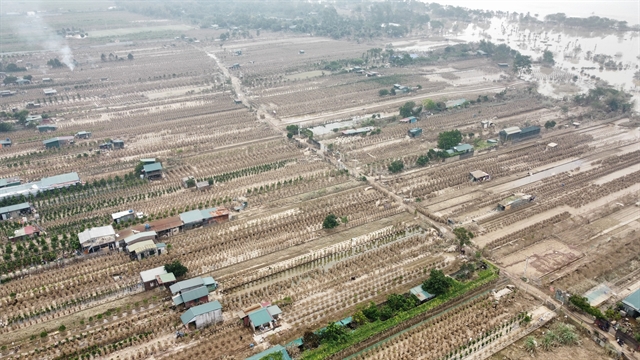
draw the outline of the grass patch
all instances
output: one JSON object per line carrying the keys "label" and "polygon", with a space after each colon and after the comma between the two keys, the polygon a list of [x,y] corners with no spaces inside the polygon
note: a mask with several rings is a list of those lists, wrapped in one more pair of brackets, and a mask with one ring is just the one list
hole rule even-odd
{"label": "grass patch", "polygon": [[362,325],[355,330],[347,334],[345,341],[340,343],[330,343],[324,344],[313,350],[302,352],[301,360],[317,360],[324,359],[345,349],[361,342],[377,334],[387,330],[403,322],[411,319],[449,301],[459,297],[489,282],[498,277],[499,272],[497,268],[490,263],[490,267],[486,270],[480,271],[477,278],[467,283],[455,282],[449,293],[440,296],[426,303],[407,311],[398,313],[397,315],[385,321],[380,320]]}
{"label": "grass patch", "polygon": [[370,77],[363,81],[375,82],[381,85],[388,86],[392,86],[395,84],[402,84],[403,81],[406,80],[406,76],[402,75],[395,74],[393,75],[382,76]]}

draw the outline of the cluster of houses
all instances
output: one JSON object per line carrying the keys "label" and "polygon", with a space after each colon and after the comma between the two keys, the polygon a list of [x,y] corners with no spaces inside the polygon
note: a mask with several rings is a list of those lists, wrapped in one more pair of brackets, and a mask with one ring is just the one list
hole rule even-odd
{"label": "cluster of houses", "polygon": [[[112,225],[90,228],[78,234],[82,252],[91,253],[104,249],[127,251],[131,258],[139,260],[151,256],[160,255],[166,250],[166,244],[157,241],[160,237],[170,236],[182,231],[229,221],[229,211],[225,208],[210,208],[201,210],[191,210],[172,217],[133,226],[116,233]],[[113,223],[119,224],[135,218],[139,218],[143,215],[131,209],[112,214]]]}

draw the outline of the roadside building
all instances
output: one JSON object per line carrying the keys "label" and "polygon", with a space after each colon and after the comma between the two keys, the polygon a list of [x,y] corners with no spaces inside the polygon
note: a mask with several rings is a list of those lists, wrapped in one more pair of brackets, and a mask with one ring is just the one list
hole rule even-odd
{"label": "roadside building", "polygon": [[15,219],[32,213],[32,208],[28,202],[12,205],[0,208],[0,220]]}
{"label": "roadside building", "polygon": [[135,214],[134,210],[130,209],[111,214],[112,218],[115,223],[119,223],[134,219],[135,218]]}
{"label": "roadside building", "polygon": [[144,165],[143,168],[144,177],[149,180],[154,180],[161,179],[162,177],[162,167],[161,163],[155,162],[155,163]]}
{"label": "roadside building", "polygon": [[77,133],[76,132],[75,137],[83,139],[87,139],[91,137],[91,132],[85,131],[81,131]]}
{"label": "roadside building", "polygon": [[223,321],[222,312],[222,307],[219,301],[215,301],[203,304],[190,308],[179,317],[186,328],[190,324],[194,324],[196,329],[200,329],[209,325],[212,324]]}
{"label": "roadside building", "polygon": [[161,266],[156,268],[151,269],[140,272],[140,277],[146,291],[156,288],[159,284],[158,283],[158,277],[163,276],[161,275],[168,274],[164,266]]}
{"label": "roadside building", "polygon": [[115,231],[111,225],[98,227],[87,229],[77,235],[82,249],[84,253],[91,253],[104,248],[113,249],[118,249],[119,245],[116,241]]}
{"label": "roadside building", "polygon": [[470,172],[470,179],[475,182],[481,181],[485,181],[490,180],[490,175],[483,171],[479,170],[475,170],[475,171]]}
{"label": "roadside building", "polygon": [[511,140],[515,138],[518,138],[521,131],[519,127],[509,127],[504,129],[499,132],[500,137],[502,141],[506,141]]}
{"label": "roadside building", "polygon": [[6,148],[11,147],[12,143],[12,141],[8,138],[7,138],[3,140],[0,140],[0,148]]}
{"label": "roadside building", "polygon": [[21,179],[18,177],[12,177],[8,178],[0,179],[0,188],[10,187],[13,186],[17,186],[21,184]]}
{"label": "roadside building", "polygon": [[37,125],[37,130],[42,133],[43,132],[50,132],[58,130],[56,129],[58,128],[54,125],[39,125],[38,127]]}
{"label": "roadside building", "polygon": [[629,295],[621,301],[622,306],[628,317],[634,317],[632,318],[640,317],[640,289]]}

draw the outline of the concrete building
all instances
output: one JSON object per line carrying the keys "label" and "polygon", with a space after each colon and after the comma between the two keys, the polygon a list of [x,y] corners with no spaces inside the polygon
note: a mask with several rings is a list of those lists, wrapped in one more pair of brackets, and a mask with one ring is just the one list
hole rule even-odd
{"label": "concrete building", "polygon": [[0,148],[6,148],[11,147],[12,143],[12,141],[8,138],[7,138],[3,140],[0,140]]}
{"label": "concrete building", "polygon": [[115,223],[119,223],[134,219],[135,218],[135,214],[134,210],[130,209],[111,214],[112,218]]}
{"label": "concrete building", "polygon": [[57,137],[49,139],[43,141],[44,146],[48,149],[51,148],[60,148],[61,146],[74,143],[74,137],[70,136],[59,136],[61,137]]}
{"label": "concrete building", "polygon": [[75,137],[79,138],[86,139],[90,138],[92,133],[87,131],[81,131],[77,133],[76,132]]}
{"label": "concrete building", "polygon": [[25,202],[25,203],[16,204],[0,208],[0,220],[16,219],[26,215],[31,214],[32,210],[31,205]]}
{"label": "concrete building", "polygon": [[156,268],[151,269],[140,272],[140,277],[146,291],[148,291],[155,288],[159,285],[158,280],[162,275],[167,274],[167,272],[164,266],[161,266]]}
{"label": "concrete building", "polygon": [[116,241],[115,231],[111,225],[98,227],[85,230],[77,235],[83,252],[90,253],[97,251],[104,248],[114,249],[118,249],[119,245]]}
{"label": "concrete building", "polygon": [[17,186],[21,184],[21,179],[18,177],[12,177],[8,178],[0,179],[0,188],[10,187],[13,186]]}
{"label": "concrete building", "polygon": [[149,180],[154,180],[161,179],[162,177],[162,167],[161,163],[155,162],[155,163],[144,165],[143,168],[144,177]]}
{"label": "concrete building", "polygon": [[500,137],[502,141],[506,141],[514,139],[519,137],[520,129],[519,127],[509,127],[504,129],[499,132]]}
{"label": "concrete building", "polygon": [[490,175],[483,171],[479,170],[475,170],[475,171],[470,172],[470,179],[475,182],[480,181],[485,181],[490,180]]}
{"label": "concrete building", "polygon": [[629,295],[621,301],[622,306],[628,317],[640,317],[640,290],[637,290]]}
{"label": "concrete building", "polygon": [[43,178],[39,181],[28,183],[7,187],[0,188],[0,199],[7,197],[13,197],[22,195],[27,196],[30,194],[34,195],[39,192],[46,191],[58,188],[68,187],[74,185],[80,184],[80,180],[77,173],[73,172],[54,176],[53,177]]}
{"label": "concrete building", "polygon": [[39,132],[47,132],[56,131],[57,129],[58,128],[54,125],[38,125],[37,128]]}
{"label": "concrete building", "polygon": [[183,325],[187,327],[193,323],[196,329],[200,329],[211,324],[223,321],[222,312],[222,307],[218,300],[203,304],[190,308],[180,316]]}

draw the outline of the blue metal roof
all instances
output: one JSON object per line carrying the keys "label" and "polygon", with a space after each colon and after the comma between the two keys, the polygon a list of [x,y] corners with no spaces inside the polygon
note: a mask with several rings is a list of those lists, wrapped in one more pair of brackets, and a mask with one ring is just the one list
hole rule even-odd
{"label": "blue metal roof", "polygon": [[179,215],[181,220],[184,224],[188,224],[202,222],[204,219],[201,210],[193,210],[186,212],[182,213]]}
{"label": "blue metal roof", "polygon": [[282,311],[277,305],[267,306],[267,310],[272,317],[278,315],[282,313]]}
{"label": "blue metal roof", "polygon": [[415,287],[410,289],[410,293],[414,295],[421,301],[429,300],[430,299],[435,297],[435,295],[431,294],[426,291],[422,289],[422,285],[419,285]]}
{"label": "blue metal roof", "polygon": [[277,353],[279,352],[282,353],[283,360],[292,360],[292,359],[287,352],[285,348],[281,345],[277,345],[264,351],[260,353],[249,357],[244,360],[259,360],[266,356],[270,354]]}
{"label": "blue metal roof", "polygon": [[142,232],[135,234],[129,236],[124,239],[125,244],[128,244],[139,239],[141,239],[149,237],[156,237],[157,235],[158,234],[154,231],[145,231],[147,232]]}
{"label": "blue metal roof", "polygon": [[459,152],[461,152],[473,150],[473,146],[469,144],[461,144],[453,147],[454,151]]}
{"label": "blue metal roof", "polygon": [[184,313],[180,317],[183,324],[185,325],[194,320],[196,316],[222,309],[221,304],[217,301],[210,302],[193,307],[189,309]]}
{"label": "blue metal roof", "polygon": [[151,164],[145,165],[143,167],[145,173],[162,170],[162,166],[161,163],[156,162]]}
{"label": "blue metal roof", "polygon": [[0,214],[10,213],[11,212],[29,209],[30,208],[30,204],[25,202],[26,203],[22,203],[0,208]]}
{"label": "blue metal roof", "polygon": [[248,314],[250,320],[255,327],[270,323],[273,319],[266,308],[262,308],[262,309],[257,310]]}
{"label": "blue metal roof", "polygon": [[183,293],[182,294],[182,299],[184,303],[191,301],[201,298],[208,295],[209,293],[208,289],[204,286],[202,286],[195,289],[187,291]]}
{"label": "blue metal roof", "polygon": [[204,280],[200,277],[196,277],[190,279],[181,281],[174,284],[170,287],[170,289],[172,293],[173,294],[177,293],[185,289],[188,289],[204,285]]}
{"label": "blue metal roof", "polygon": [[0,145],[11,145],[12,143],[13,142],[9,139],[3,139],[1,140],[0,141]]}
{"label": "blue metal roof", "polygon": [[640,290],[638,290],[626,297],[622,302],[624,304],[635,309],[636,311],[640,312]]}
{"label": "blue metal roof", "polygon": [[217,283],[214,279],[213,277],[206,277],[202,279],[205,286],[217,285]]}

